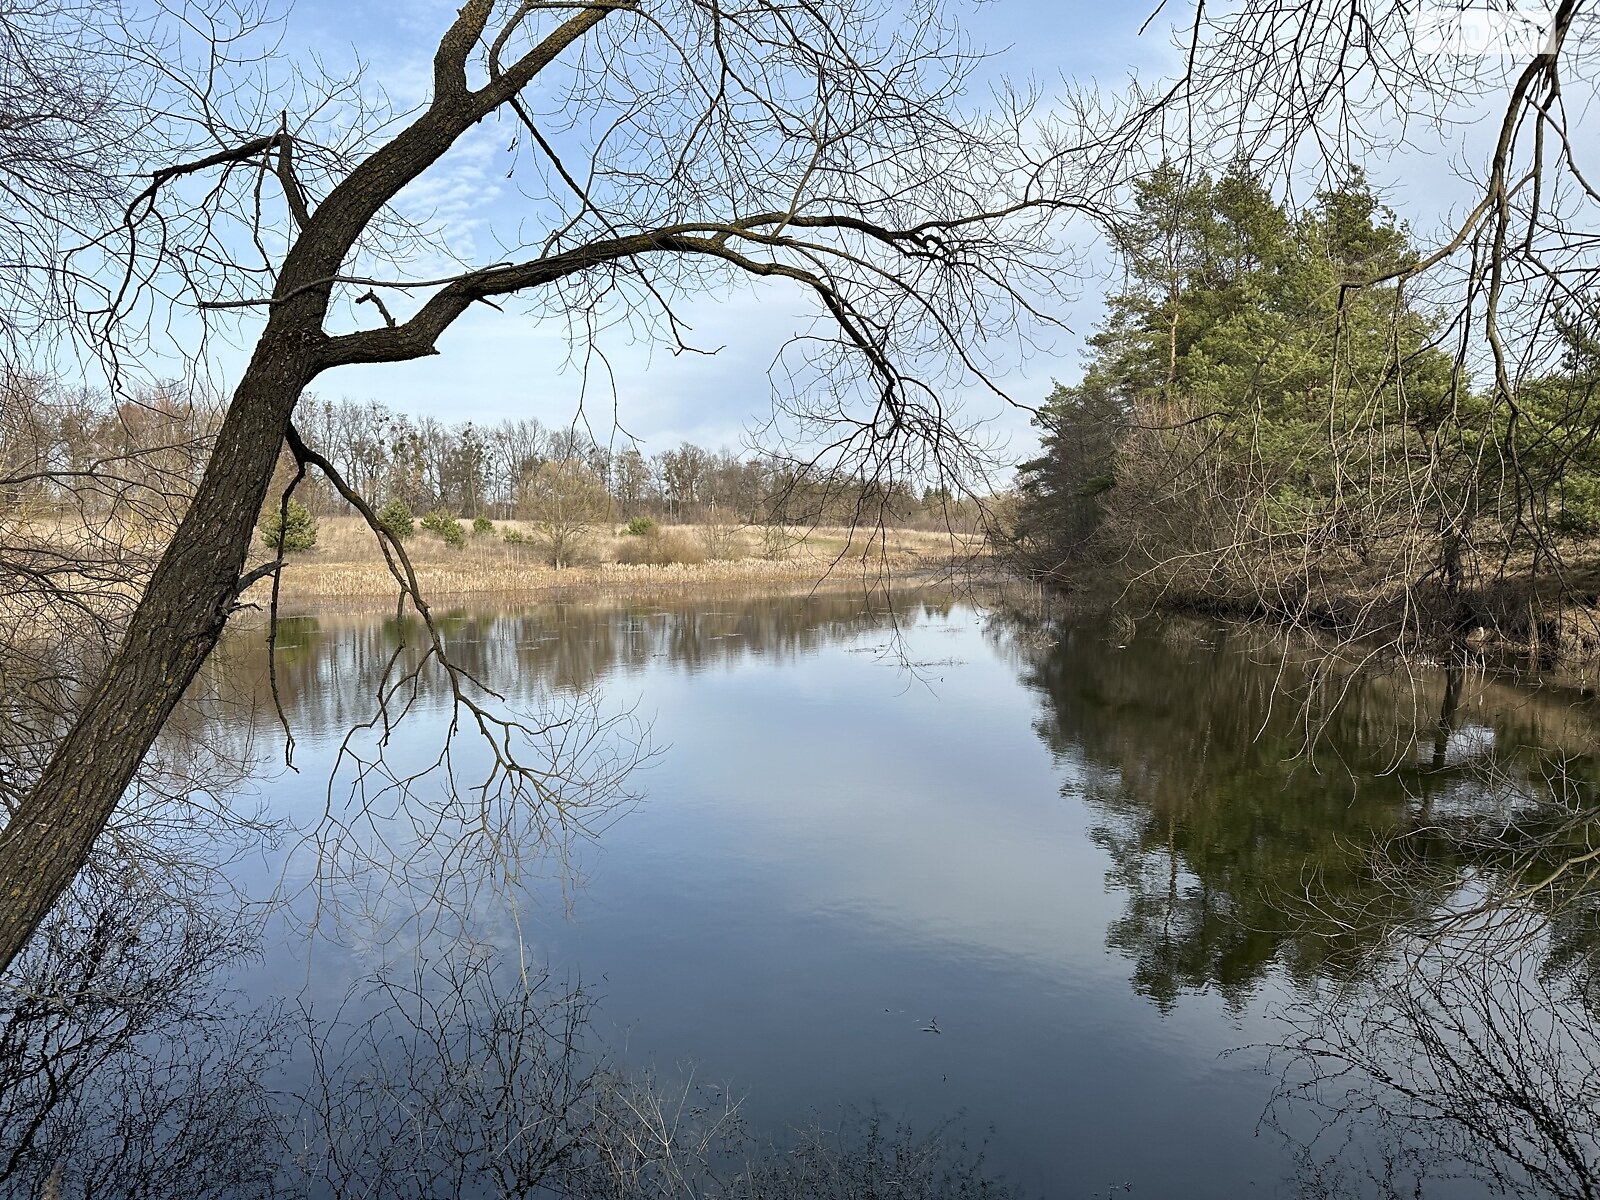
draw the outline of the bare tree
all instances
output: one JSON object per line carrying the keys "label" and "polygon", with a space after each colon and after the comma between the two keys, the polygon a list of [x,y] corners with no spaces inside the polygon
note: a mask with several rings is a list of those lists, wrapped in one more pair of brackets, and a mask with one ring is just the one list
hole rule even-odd
{"label": "bare tree", "polygon": [[[260,313],[262,322],[193,499],[127,624],[126,636],[0,837],[0,965],[8,963],[78,869],[143,757],[255,576],[242,574],[251,534],[285,438],[304,469],[320,470],[348,501],[359,499],[330,461],[293,429],[293,409],[312,380],[344,364],[402,362],[437,352],[440,335],[473,306],[521,294],[584,340],[607,305],[676,344],[686,345],[672,296],[769,279],[797,288],[817,304],[820,320],[784,368],[797,393],[823,399],[796,411],[835,457],[870,454],[881,470],[918,445],[943,458],[961,454],[936,385],[942,377],[985,374],[973,346],[1033,315],[1028,296],[1051,289],[1063,263],[1051,235],[1062,213],[1093,211],[1095,200],[1070,174],[1081,166],[1057,130],[1035,124],[1021,100],[996,118],[964,119],[956,100],[973,61],[932,0],[890,32],[864,2],[800,8],[770,0],[734,7],[715,0],[602,0],[576,5],[536,0],[470,0],[438,41],[428,102],[400,119],[337,107],[361,90],[335,91],[292,120],[254,91],[245,68],[232,96],[194,90],[205,72],[167,78],[191,102],[190,155],[157,167],[95,256],[120,255],[127,272],[107,293],[97,324],[103,350],[117,360],[138,347],[141,318],[169,300],[212,314]],[[405,272],[406,255],[449,252],[394,207],[404,191],[488,118],[507,122],[536,199],[524,222],[548,232],[495,261],[425,278]],[[428,615],[398,544],[374,523],[411,603]]]}
{"label": "bare tree", "polygon": [[533,525],[543,543],[553,565],[559,568],[571,565],[594,529],[610,520],[613,508],[611,497],[600,478],[580,461],[568,458],[547,460],[531,471],[522,483],[517,515]]}
{"label": "bare tree", "polygon": [[149,149],[150,113],[142,99],[147,77],[127,46],[144,42],[141,31],[124,22],[119,7],[72,0],[6,0],[0,7],[0,191],[6,199],[0,214],[0,345],[9,368],[36,359],[71,310],[73,271],[63,266],[66,249],[99,232],[115,215],[130,158]]}

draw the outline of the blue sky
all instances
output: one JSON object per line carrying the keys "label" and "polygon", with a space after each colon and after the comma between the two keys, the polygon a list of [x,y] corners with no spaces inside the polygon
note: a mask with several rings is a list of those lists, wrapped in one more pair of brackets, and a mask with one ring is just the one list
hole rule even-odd
{"label": "blue sky", "polygon": [[[815,314],[797,293],[775,287],[695,300],[687,309],[698,344],[720,348],[714,356],[672,355],[656,345],[613,336],[604,344],[616,383],[615,418],[651,452],[687,439],[709,446],[740,445],[749,424],[767,411],[770,396],[767,369],[781,342]],[[320,378],[313,389],[326,397],[377,398],[397,408],[450,421],[480,421],[531,415],[550,425],[571,421],[581,401],[597,434],[610,430],[614,396],[592,380],[586,398],[582,374],[570,364],[564,330],[554,324],[480,308],[450,330],[437,357],[412,364],[344,369]],[[1164,30],[1155,27],[1141,39],[1136,30],[1148,11],[1137,5],[1100,4],[1067,7],[1031,0],[990,0],[956,7],[972,40],[995,54],[989,68],[996,76],[1031,77],[1053,92],[1064,77],[1120,86],[1134,64],[1153,71],[1167,58]],[[314,52],[334,67],[360,58],[397,101],[421,95],[435,40],[455,14],[455,0],[393,0],[389,2],[302,0],[288,14],[281,53],[290,59]],[[468,150],[457,162],[443,164],[431,191],[440,218],[463,229],[513,214],[517,195],[503,185],[493,162]],[[1003,383],[1020,401],[1034,404],[1048,392],[1053,377],[1069,378],[1078,370],[1078,345],[1094,321],[1102,282],[1089,278],[1082,286],[1083,299],[1066,313],[1074,335],[1057,338],[1049,353],[1010,371]],[[968,415],[992,418],[994,433],[1013,442],[1019,456],[1034,444],[1027,414],[973,392],[961,400]]]}
{"label": "blue sky", "polygon": [[[480,308],[456,324],[441,344],[440,356],[412,364],[342,369],[319,379],[313,389],[326,397],[374,398],[400,409],[452,421],[494,422],[507,417],[534,416],[550,426],[570,422],[582,403],[593,430],[605,441],[614,419],[651,453],[686,439],[711,447],[740,445],[750,424],[769,409],[768,365],[785,338],[815,315],[798,294],[780,287],[760,287],[728,297],[702,296],[684,308],[698,345],[720,348],[714,356],[669,354],[658,345],[611,335],[604,343],[610,376],[602,385],[573,366],[565,331],[559,323]],[[1033,79],[1049,94],[1069,80],[1119,90],[1131,73],[1162,76],[1175,64],[1170,20],[1190,16],[1188,3],[1164,13],[1139,34],[1155,3],[1056,4],[1033,0],[988,0],[956,7],[974,43],[993,52],[991,74]],[[454,15],[456,0],[303,0],[288,15],[281,53],[293,59],[313,52],[335,68],[360,58],[398,102],[421,98],[434,43]],[[471,241],[476,230],[515,216],[517,199],[495,157],[496,132],[442,163],[427,185],[426,200],[453,236]],[[1072,380],[1080,370],[1082,339],[1094,326],[1106,280],[1089,275],[1060,312],[1072,328],[1029,362],[1013,362],[1001,382],[1019,401],[1037,404],[1055,379]],[[1375,181],[1394,188],[1390,201],[1425,228],[1435,221],[1455,187],[1442,162],[1368,164]],[[975,391],[961,398],[967,415],[989,420],[991,433],[1009,442],[1013,460],[1026,457],[1036,443],[1026,413]]]}

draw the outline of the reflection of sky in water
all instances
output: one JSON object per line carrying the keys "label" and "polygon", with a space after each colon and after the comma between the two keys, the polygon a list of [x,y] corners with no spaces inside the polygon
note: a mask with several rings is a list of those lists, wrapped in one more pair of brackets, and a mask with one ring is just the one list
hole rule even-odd
{"label": "reflection of sky in water", "polygon": [[[749,1114],[771,1129],[874,1101],[923,1125],[963,1109],[974,1128],[996,1127],[993,1164],[1052,1194],[1077,1195],[1129,1181],[1136,1196],[1230,1197],[1275,1192],[1291,1165],[1274,1140],[1255,1133],[1271,1081],[1225,1049],[1272,1039],[1268,1007],[1286,993],[1268,965],[1242,1002],[1189,986],[1165,1012],[1129,989],[1130,961],[1106,939],[1130,902],[1095,834],[1109,819],[1094,797],[1123,787],[1120,762],[1092,761],[1066,726],[1042,742],[1039,723],[1054,719],[1038,688],[1021,683],[1015,649],[986,635],[980,615],[962,607],[910,611],[893,655],[887,630],[838,600],[788,601],[777,618],[758,602],[658,611],[560,614],[567,657],[527,622],[485,621],[458,641],[493,652],[497,637],[531,659],[522,686],[551,671],[600,687],[612,706],[636,703],[665,752],[635,783],[646,797],[569,863],[570,909],[555,865],[524,879],[517,919],[490,893],[472,904],[474,937],[579,974],[601,994],[600,1024],[628,1062],[697,1062],[701,1076],[749,1091]],[[340,945],[279,944],[251,983],[327,1001],[408,940],[381,902],[369,918],[349,920]],[[264,783],[271,804],[304,820],[319,809],[331,742],[313,719],[302,737],[301,772]],[[354,625],[319,632],[312,689],[347,689],[362,675]],[[427,758],[439,734],[439,706],[429,704],[399,743],[400,757]],[[1465,756],[1493,747],[1494,729],[1466,724],[1450,735]],[[1140,731],[1153,755],[1182,732],[1156,722]],[[1174,703],[1177,681],[1156,681],[1144,707]],[[319,716],[354,712],[353,702],[322,695],[313,704]],[[1112,651],[1091,639],[1072,652],[1103,665]],[[1106,680],[1146,669],[1126,654]],[[1186,865],[1173,886],[1203,887]]]}
{"label": "reflection of sky in water", "polygon": [[1444,730],[1434,737],[1418,742],[1416,749],[1416,760],[1420,763],[1431,763],[1447,766],[1460,766],[1489,755],[1495,748],[1496,732],[1491,726],[1471,724],[1458,729]]}

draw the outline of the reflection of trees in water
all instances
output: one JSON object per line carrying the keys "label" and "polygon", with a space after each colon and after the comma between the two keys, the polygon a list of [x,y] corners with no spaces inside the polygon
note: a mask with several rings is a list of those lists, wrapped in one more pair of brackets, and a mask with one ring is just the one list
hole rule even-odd
{"label": "reflection of trees in water", "polygon": [[891,1178],[899,1197],[1011,1196],[947,1127],[920,1136],[869,1113],[806,1131],[783,1149],[755,1136],[742,1121],[738,1099],[719,1086],[616,1069],[591,1034],[589,996],[462,947],[411,970],[383,969],[363,979],[334,1013],[243,1010],[221,988],[226,968],[251,948],[249,933],[217,910],[175,923],[146,907],[136,881],[120,894],[90,894],[81,888],[19,963],[0,1005],[0,1191],[9,1196],[123,1200],[383,1197],[387,1200],[486,1200],[515,1197],[563,1197],[569,1200],[807,1200],[830,1195],[878,1196]]}
{"label": "reflection of trees in water", "polygon": [[[302,738],[342,736],[321,803],[307,806],[291,868],[294,886],[316,889],[320,928],[336,928],[342,912],[359,909],[363,928],[385,937],[382,926],[438,931],[467,925],[518,888],[520,879],[611,820],[631,803],[633,770],[653,754],[643,723],[602,697],[601,682],[661,661],[693,672],[753,658],[794,658],[828,642],[889,626],[897,618],[881,603],[845,595],[709,602],[675,607],[553,605],[524,612],[435,616],[436,625],[458,669],[483,683],[484,704],[511,718],[505,726],[485,722],[464,706],[416,626],[386,618],[344,625],[329,619],[290,620],[280,632],[277,684],[289,725]],[[265,649],[258,640],[242,636],[224,647],[225,680],[243,697],[234,712],[271,710]],[[948,612],[948,601],[936,606],[901,601],[898,614]],[[230,711],[217,709],[218,725],[228,730]]]}
{"label": "reflection of trees in water", "polygon": [[[114,836],[140,839],[97,862],[0,986],[0,1191],[25,1196],[163,1197],[346,1196],[803,1197],[859,1189],[894,1169],[916,1194],[941,1194],[945,1179],[981,1189],[981,1158],[956,1147],[947,1130],[919,1138],[868,1115],[845,1131],[812,1131],[784,1154],[751,1136],[725,1092],[615,1071],[588,1033],[589,998],[507,968],[475,949],[472,904],[511,852],[543,846],[530,803],[488,819],[489,792],[456,786],[458,764],[447,747],[429,791],[406,758],[417,747],[381,725],[345,748],[362,755],[393,738],[397,762],[379,755],[358,764],[350,812],[330,816],[299,848],[312,854],[324,905],[359,904],[370,917],[375,894],[417,910],[431,899],[460,919],[414,947],[415,974],[379,966],[333,1012],[250,1011],[226,991],[230,971],[257,949],[258,924],[243,920],[242,898],[218,887],[216,845],[237,846],[272,833],[208,802],[241,782],[262,754],[260,728],[272,712],[263,648],[237,637],[173,721],[148,791],[136,797]],[[442,624],[461,665],[488,682],[511,680],[510,701],[537,696],[567,784],[612,787],[628,763],[602,754],[600,780],[573,771],[573,742],[602,737],[608,727],[585,720],[586,690],[603,677],[662,658],[693,671],[755,655],[789,656],[890,623],[855,597],[604,611],[559,606],[528,615],[450,616]],[[279,689],[296,732],[327,736],[371,720],[372,697],[414,629],[393,621],[339,625],[310,618],[286,621],[279,644]],[[410,692],[388,710],[428,718],[452,711],[450,692],[436,672],[404,680]],[[898,616],[949,611],[937,605],[902,607]],[[487,856],[468,828],[496,844]]]}
{"label": "reflection of trees in water", "polygon": [[[267,1174],[255,1149],[270,1122],[259,1081],[275,1050],[269,1019],[240,1011],[217,988],[223,973],[256,950],[257,921],[228,874],[233,861],[271,839],[274,827],[253,809],[246,783],[258,763],[254,741],[244,728],[224,735],[209,714],[235,703],[221,692],[192,698],[174,711],[71,887],[0,981],[0,1191],[8,1196],[225,1198],[260,1191]],[[7,657],[0,699],[0,803],[26,791],[76,707],[106,649],[96,637],[21,643],[44,658]]]}
{"label": "reflection of trees in water", "polygon": [[288,1123],[296,1146],[295,1164],[333,1197],[379,1196],[404,1200],[444,1197],[559,1197],[572,1200],[814,1200],[830,1196],[928,1198],[972,1195],[1007,1200],[1010,1190],[983,1175],[981,1153],[970,1153],[944,1129],[921,1137],[869,1113],[849,1117],[836,1130],[809,1129],[783,1151],[751,1133],[728,1089],[684,1076],[617,1071],[591,1043],[586,994],[496,969],[482,958],[458,957],[406,977],[384,974],[369,981],[366,991],[380,1001],[373,1016],[303,1026],[302,1036],[319,1048],[311,1082],[296,1095]]}
{"label": "reflection of trees in water", "polygon": [[1495,1194],[1592,1198],[1600,1194],[1600,1020],[1594,963],[1600,928],[1592,854],[1597,814],[1592,720],[1566,703],[1514,692],[1457,671],[1416,678],[1345,674],[1282,650],[1268,655],[1254,636],[1174,622],[1115,647],[1083,627],[999,624],[994,631],[1024,651],[1024,679],[1045,698],[1039,730],[1102,819],[1093,836],[1113,859],[1108,878],[1128,896],[1107,940],[1134,961],[1134,989],[1170,1009],[1184,992],[1212,988],[1240,1006],[1274,968],[1295,981],[1298,998],[1283,1011],[1283,1041],[1265,1049],[1282,1075],[1267,1122],[1288,1138],[1299,1159],[1298,1194],[1308,1198],[1447,1196],[1467,1179]]}
{"label": "reflection of trees in water", "polygon": [[1303,1195],[1405,1197],[1444,1195],[1463,1178],[1480,1182],[1491,1194],[1533,1198],[1590,1198],[1600,1195],[1600,1026],[1587,974],[1539,968],[1520,937],[1484,953],[1483,945],[1437,946],[1400,968],[1346,989],[1331,998],[1301,1003],[1285,1013],[1289,1031],[1273,1056],[1283,1075],[1268,1118],[1298,1149]]}
{"label": "reflection of trees in water", "polygon": [[[536,688],[585,693],[601,682],[662,661],[691,672],[735,665],[754,659],[790,662],[824,645],[879,629],[916,614],[947,616],[952,603],[947,599],[901,600],[890,609],[881,598],[846,592],[806,596],[725,599],[665,605],[552,604],[511,611],[465,611],[435,615],[454,661],[514,699]],[[279,687],[292,725],[313,735],[344,729],[370,715],[371,698],[394,654],[423,644],[419,624],[411,620],[349,618],[328,615],[285,618],[281,623],[278,646]],[[240,712],[270,711],[265,647],[257,637],[245,632],[230,642],[222,669],[245,695],[255,699]],[[444,680],[434,671],[419,681],[420,703],[427,708],[449,702]],[[230,712],[218,709],[214,718],[226,724]]]}
{"label": "reflection of trees in water", "polygon": [[261,1080],[275,1046],[270,1018],[241,1013],[216,989],[223,971],[253,950],[255,930],[231,908],[192,897],[187,905],[175,906],[142,872],[128,869],[116,878],[101,870],[82,877],[0,984],[0,1190],[10,1196],[223,1198],[261,1193],[271,1173],[258,1148],[276,1129]]}
{"label": "reflection of trees in water", "polygon": [[[1276,965],[1303,986],[1346,971],[1382,947],[1390,932],[1433,917],[1472,872],[1493,872],[1521,848],[1553,840],[1555,824],[1581,839],[1569,817],[1593,799],[1579,779],[1587,764],[1568,762],[1566,796],[1554,795],[1545,782],[1546,747],[1580,743],[1592,726],[1563,705],[1541,702],[1458,675],[1336,677],[1320,663],[1261,653],[1261,643],[1225,629],[1177,624],[1142,632],[1119,649],[1096,630],[1062,624],[1024,630],[996,627],[1027,649],[1024,681],[1045,697],[1039,732],[1057,755],[1080,766],[1073,783],[1104,817],[1093,836],[1113,859],[1108,878],[1128,895],[1124,913],[1110,928],[1107,940],[1133,960],[1135,989],[1169,1008],[1184,991],[1214,988],[1238,1005]],[[1593,944],[1591,916],[1566,905],[1560,951],[1571,957]],[[1555,891],[1536,898],[1556,910]]]}

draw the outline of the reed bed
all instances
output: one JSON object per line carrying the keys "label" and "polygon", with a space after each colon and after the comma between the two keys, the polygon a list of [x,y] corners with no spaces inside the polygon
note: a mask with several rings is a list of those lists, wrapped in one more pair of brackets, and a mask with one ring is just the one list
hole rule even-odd
{"label": "reed bed", "polygon": [[[495,533],[470,538],[459,550],[421,531],[406,544],[425,597],[479,595],[535,597],[574,591],[605,593],[673,591],[724,584],[738,586],[815,582],[826,578],[858,582],[887,575],[910,578],[935,573],[975,551],[967,540],[944,533],[908,530],[860,531],[828,527],[786,530],[777,540],[763,530],[727,530],[688,525],[666,526],[663,532],[689,561],[646,563],[618,561],[638,545],[639,538],[606,534],[590,540],[584,563],[557,569],[543,560],[532,530],[510,521],[496,523]],[[356,519],[323,519],[315,549],[292,557],[282,577],[281,602],[288,607],[326,601],[392,603],[398,591],[369,530]],[[251,602],[263,603],[269,587],[263,582],[249,593]],[[513,531],[528,539],[520,544],[507,543],[503,534]]]}

